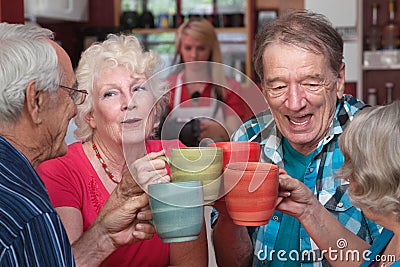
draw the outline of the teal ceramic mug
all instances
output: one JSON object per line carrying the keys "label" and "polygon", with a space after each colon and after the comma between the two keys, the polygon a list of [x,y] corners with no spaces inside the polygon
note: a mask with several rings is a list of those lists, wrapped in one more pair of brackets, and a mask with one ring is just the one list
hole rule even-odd
{"label": "teal ceramic mug", "polygon": [[152,212],[152,222],[158,235],[164,243],[181,242],[196,240],[201,232],[204,221],[203,190],[201,181],[189,181],[187,182],[153,184],[149,185],[148,190],[150,207]]}

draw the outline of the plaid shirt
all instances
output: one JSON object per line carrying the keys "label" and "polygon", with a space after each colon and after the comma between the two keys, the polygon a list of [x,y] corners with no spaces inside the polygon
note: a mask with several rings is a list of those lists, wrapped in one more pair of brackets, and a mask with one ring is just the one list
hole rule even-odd
{"label": "plaid shirt", "polygon": [[[314,157],[307,169],[304,176],[304,183],[310,188],[321,203],[348,229],[370,243],[378,236],[381,227],[365,217],[361,211],[353,206],[347,192],[348,182],[342,179],[335,178],[335,172],[342,166],[344,159],[338,147],[338,138],[346,126],[353,118],[356,113],[366,105],[350,95],[345,95],[338,102],[334,118],[324,139],[319,143]],[[232,138],[233,141],[255,141],[261,143],[261,161],[277,164],[280,168],[284,168],[282,144],[282,136],[277,128],[270,111],[266,110],[242,125],[234,134]],[[249,227],[249,232],[252,237],[254,248],[253,266],[266,266],[271,258],[274,249],[280,226],[282,215],[280,211],[276,211],[267,225],[258,227]],[[300,226],[300,252],[301,266],[329,266],[326,260],[322,259],[321,252],[302,226]],[[216,220],[217,213],[213,213],[212,221]],[[289,252],[285,252],[287,257]]]}

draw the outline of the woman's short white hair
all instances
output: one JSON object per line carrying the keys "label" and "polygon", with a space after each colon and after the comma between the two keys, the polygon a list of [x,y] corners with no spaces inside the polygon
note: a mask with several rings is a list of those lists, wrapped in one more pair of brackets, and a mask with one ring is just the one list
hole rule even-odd
{"label": "woman's short white hair", "polygon": [[340,137],[339,146],[344,156],[345,162],[340,171],[340,177],[349,179],[352,185],[350,195],[353,204],[361,208],[367,208],[378,214],[393,213],[400,219],[400,119],[400,102],[396,101],[391,104],[384,106],[377,106],[365,109],[359,112]]}
{"label": "woman's short white hair", "polygon": [[55,50],[49,41],[54,39],[53,32],[47,29],[32,25],[0,23],[0,117],[0,121],[16,122],[22,113],[25,100],[25,93],[28,83],[32,81],[35,81],[36,90],[54,92],[58,90],[62,75],[62,70],[58,63],[58,58]]}
{"label": "woman's short white hair", "polygon": [[105,41],[101,42],[95,43],[82,53],[76,72],[76,75],[79,89],[88,91],[88,96],[85,102],[78,106],[78,112],[75,121],[77,128],[75,131],[75,137],[82,141],[87,141],[91,139],[93,134],[93,129],[85,119],[86,115],[92,110],[93,104],[92,93],[96,78],[101,71],[105,68],[120,66],[124,66],[133,73],[144,74],[147,79],[147,86],[150,88],[155,100],[157,100],[155,107],[156,111],[155,128],[158,124],[163,110],[167,105],[169,100],[167,81],[161,78],[157,73],[162,66],[160,57],[152,51],[145,51],[137,38],[132,35],[120,35],[110,34]]}

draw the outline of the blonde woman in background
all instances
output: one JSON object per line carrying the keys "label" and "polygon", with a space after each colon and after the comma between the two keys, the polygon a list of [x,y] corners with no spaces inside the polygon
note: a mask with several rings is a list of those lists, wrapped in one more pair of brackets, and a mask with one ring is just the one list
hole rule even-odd
{"label": "blonde woman in background", "polygon": [[177,138],[179,134],[175,130],[187,122],[180,134],[180,140],[188,146],[197,146],[202,139],[209,138],[215,141],[228,141],[231,133],[245,120],[250,116],[249,108],[239,95],[242,89],[240,84],[236,80],[225,77],[224,69],[220,45],[214,28],[210,22],[203,18],[197,17],[192,17],[178,28],[175,46],[174,64],[178,64],[176,73],[168,77],[171,88],[171,99],[168,111],[168,115],[161,133],[172,138]]}

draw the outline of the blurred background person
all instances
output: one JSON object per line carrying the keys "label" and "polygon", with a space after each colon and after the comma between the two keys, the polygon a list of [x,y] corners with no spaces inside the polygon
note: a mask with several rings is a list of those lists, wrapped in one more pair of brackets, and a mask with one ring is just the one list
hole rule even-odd
{"label": "blurred background person", "polygon": [[[162,111],[168,100],[167,83],[156,77],[149,79],[156,71],[160,63],[159,57],[151,51],[145,52],[135,36],[109,35],[105,42],[93,44],[83,53],[76,72],[79,89],[88,91],[88,98],[78,109],[75,135],[81,141],[70,145],[66,156],[43,163],[38,170],[48,189],[50,197],[66,228],[71,243],[75,242],[92,224],[111,192],[115,190],[123,176],[130,176],[125,155],[129,155],[129,162],[133,162],[129,169],[141,187],[151,183],[171,181],[164,161],[156,158],[164,154],[165,145],[159,140],[150,140],[155,132]],[[198,240],[171,244],[165,243],[156,235],[151,239],[120,248],[102,264],[109,266],[206,266],[208,257],[205,227]],[[142,194],[141,189],[134,186],[130,190]],[[180,145],[176,140],[175,145]]]}
{"label": "blurred background person", "polygon": [[[249,109],[245,102],[237,95],[243,90],[240,83],[235,80],[225,76],[226,66],[222,65],[223,61],[219,42],[214,28],[208,20],[198,17],[192,17],[178,28],[175,44],[174,64],[180,64],[175,66],[175,73],[168,77],[171,89],[171,99],[167,112],[168,116],[163,125],[162,132],[168,138],[179,138],[186,146],[198,146],[200,141],[207,138],[217,141],[228,141],[231,133],[245,120],[250,117]],[[179,135],[178,130],[185,125]]]}

